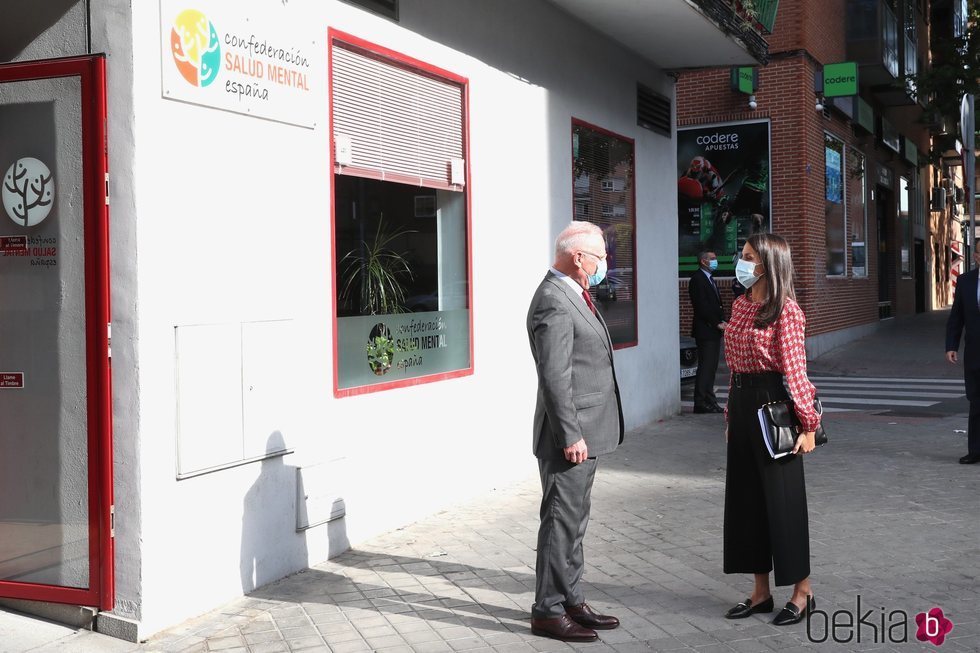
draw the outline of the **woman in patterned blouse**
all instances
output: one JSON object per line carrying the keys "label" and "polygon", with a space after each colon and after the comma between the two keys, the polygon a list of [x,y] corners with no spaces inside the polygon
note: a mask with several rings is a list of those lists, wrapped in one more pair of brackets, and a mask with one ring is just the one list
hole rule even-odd
{"label": "woman in patterned blouse", "polygon": [[[779,625],[798,623],[804,618],[807,607],[815,608],[810,583],[808,518],[802,455],[815,449],[815,432],[821,418],[814,408],[815,389],[807,378],[804,342],[805,318],[795,299],[791,253],[787,242],[779,236],[763,233],[748,238],[736,268],[736,277],[749,290],[734,301],[724,339],[726,361],[732,373],[726,420],[727,463],[724,528],[724,573],[754,573],[755,587],[750,598],[730,609],[725,617],[735,619],[774,611],[774,601],[770,592],[769,571],[774,571],[776,586],[794,585],[793,596],[772,623]],[[757,410],[765,403],[788,398],[786,385],[794,401],[802,430],[791,455],[771,459],[762,439]]]}

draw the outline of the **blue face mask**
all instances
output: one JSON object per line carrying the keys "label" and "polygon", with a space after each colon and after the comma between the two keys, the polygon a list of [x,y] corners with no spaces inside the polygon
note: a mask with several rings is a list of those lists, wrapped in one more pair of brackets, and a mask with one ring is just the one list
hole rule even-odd
{"label": "blue face mask", "polygon": [[717,269],[718,265],[718,263],[717,259],[713,259],[715,260],[710,260],[708,266],[709,270],[713,272]]}
{"label": "blue face mask", "polygon": [[599,259],[595,273],[588,275],[588,280],[590,287],[599,285],[605,278],[607,270],[607,263],[605,259]]}

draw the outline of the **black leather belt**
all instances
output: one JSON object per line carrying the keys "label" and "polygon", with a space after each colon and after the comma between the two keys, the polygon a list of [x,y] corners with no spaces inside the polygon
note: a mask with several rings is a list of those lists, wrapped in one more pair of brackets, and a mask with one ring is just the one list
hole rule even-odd
{"label": "black leather belt", "polygon": [[736,372],[732,374],[732,386],[738,388],[768,388],[782,386],[783,382],[783,375],[779,372],[743,373]]}

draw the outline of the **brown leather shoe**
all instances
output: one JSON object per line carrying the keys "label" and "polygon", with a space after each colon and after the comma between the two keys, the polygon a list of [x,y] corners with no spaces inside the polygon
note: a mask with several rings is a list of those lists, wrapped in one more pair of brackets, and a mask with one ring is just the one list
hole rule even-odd
{"label": "brown leather shoe", "polygon": [[587,603],[583,603],[575,606],[566,607],[566,614],[579,625],[596,630],[616,629],[620,624],[617,617],[595,613]]}
{"label": "brown leather shoe", "polygon": [[566,613],[558,617],[550,618],[531,618],[531,632],[536,635],[548,637],[567,642],[592,642],[598,639],[597,633],[593,630],[581,626],[569,618]]}

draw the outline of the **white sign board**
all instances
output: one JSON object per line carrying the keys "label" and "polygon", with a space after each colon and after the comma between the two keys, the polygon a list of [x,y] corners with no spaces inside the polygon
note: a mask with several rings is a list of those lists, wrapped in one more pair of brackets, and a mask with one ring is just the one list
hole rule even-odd
{"label": "white sign board", "polygon": [[316,113],[313,101],[313,91],[324,83],[325,47],[305,21],[288,4],[229,2],[218,0],[160,0],[160,29],[162,94],[165,98],[310,128],[316,127]]}

